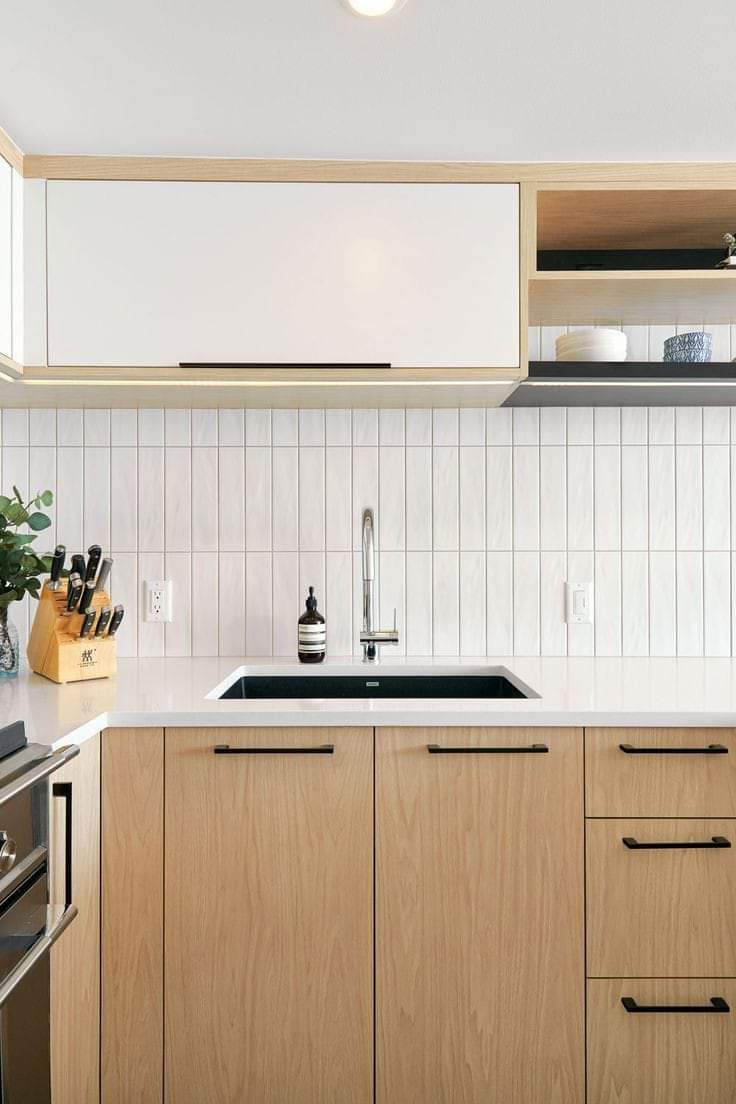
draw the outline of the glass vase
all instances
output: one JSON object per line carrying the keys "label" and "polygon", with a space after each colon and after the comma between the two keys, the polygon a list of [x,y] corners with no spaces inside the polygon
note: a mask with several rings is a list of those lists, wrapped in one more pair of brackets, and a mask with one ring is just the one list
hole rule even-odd
{"label": "glass vase", "polygon": [[19,669],[20,651],[18,630],[15,624],[8,614],[8,606],[3,604],[0,608],[0,678],[10,678],[17,677]]}

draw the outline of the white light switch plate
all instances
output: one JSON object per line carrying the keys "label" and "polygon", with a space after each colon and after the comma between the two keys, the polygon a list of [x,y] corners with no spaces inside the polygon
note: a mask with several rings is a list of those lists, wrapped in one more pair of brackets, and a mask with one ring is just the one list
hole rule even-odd
{"label": "white light switch plate", "polygon": [[572,582],[568,581],[566,585],[566,621],[570,624],[591,624],[593,620],[593,586],[591,582]]}

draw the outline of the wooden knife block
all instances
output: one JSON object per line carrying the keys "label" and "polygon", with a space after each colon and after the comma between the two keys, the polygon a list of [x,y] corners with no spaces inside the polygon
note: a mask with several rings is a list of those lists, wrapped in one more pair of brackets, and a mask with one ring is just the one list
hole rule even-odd
{"label": "wooden knife block", "polygon": [[[85,617],[76,611],[66,612],[67,583],[64,579],[58,591],[50,590],[47,584],[43,586],[28,643],[27,654],[30,666],[33,671],[59,684],[108,677],[116,672],[116,637],[89,635],[81,640],[77,638]],[[104,591],[95,591],[89,608],[98,611],[103,607],[111,605],[110,595]]]}

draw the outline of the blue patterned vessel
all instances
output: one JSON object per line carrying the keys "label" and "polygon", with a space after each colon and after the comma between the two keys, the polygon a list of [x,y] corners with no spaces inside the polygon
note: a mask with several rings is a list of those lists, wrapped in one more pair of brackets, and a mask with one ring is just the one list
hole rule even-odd
{"label": "blue patterned vessel", "polygon": [[665,362],[704,363],[711,361],[712,343],[712,337],[710,333],[697,331],[677,335],[665,340],[663,358]]}

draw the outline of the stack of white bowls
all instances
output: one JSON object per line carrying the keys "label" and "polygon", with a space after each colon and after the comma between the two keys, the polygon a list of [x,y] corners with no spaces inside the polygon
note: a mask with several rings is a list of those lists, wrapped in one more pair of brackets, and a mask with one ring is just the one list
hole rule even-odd
{"label": "stack of white bowls", "polygon": [[627,356],[627,335],[619,330],[601,327],[576,330],[556,338],[556,361],[625,361]]}

